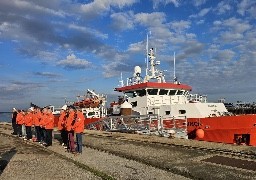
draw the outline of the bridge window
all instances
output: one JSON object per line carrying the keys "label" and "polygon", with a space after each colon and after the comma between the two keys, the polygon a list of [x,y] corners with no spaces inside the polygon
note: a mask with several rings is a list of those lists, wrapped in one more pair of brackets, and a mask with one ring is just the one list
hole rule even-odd
{"label": "bridge window", "polygon": [[160,95],[167,95],[168,94],[168,90],[162,89],[160,89],[159,94]]}
{"label": "bridge window", "polygon": [[177,90],[170,90],[169,93],[169,95],[175,95]]}
{"label": "bridge window", "polygon": [[131,102],[132,106],[132,107],[136,107],[137,105],[137,101],[133,102]]}
{"label": "bridge window", "polygon": [[186,114],[186,110],[179,110],[179,114]]}
{"label": "bridge window", "polygon": [[165,111],[165,115],[170,115],[170,111]]}
{"label": "bridge window", "polygon": [[88,115],[89,116],[95,115],[95,112],[89,112]]}
{"label": "bridge window", "polygon": [[183,95],[184,91],[180,90],[178,90],[177,95]]}
{"label": "bridge window", "polygon": [[131,98],[134,97],[136,97],[136,93],[133,92],[135,91],[127,91],[129,92],[125,92],[125,96],[126,95]]}
{"label": "bridge window", "polygon": [[147,89],[147,93],[150,95],[157,95],[158,91],[158,89]]}
{"label": "bridge window", "polygon": [[141,97],[146,95],[146,90],[144,89],[140,90],[136,90],[137,95]]}

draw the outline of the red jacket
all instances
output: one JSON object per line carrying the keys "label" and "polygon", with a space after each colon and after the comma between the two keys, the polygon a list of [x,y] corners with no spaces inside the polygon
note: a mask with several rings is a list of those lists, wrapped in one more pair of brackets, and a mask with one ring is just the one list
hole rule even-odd
{"label": "red jacket", "polygon": [[16,123],[20,125],[24,124],[24,117],[23,112],[19,112],[17,115],[16,119]]}
{"label": "red jacket", "polygon": [[44,121],[44,125],[45,129],[54,129],[54,115],[52,113],[48,113],[50,114],[47,114],[47,116]]}
{"label": "red jacket", "polygon": [[42,128],[43,127],[45,126],[45,122],[47,118],[47,114],[45,113],[41,113],[41,118],[39,124]]}
{"label": "red jacket", "polygon": [[26,126],[32,126],[33,122],[33,114],[30,112],[29,112],[25,115],[24,120],[25,127]]}
{"label": "red jacket", "polygon": [[82,133],[84,130],[84,123],[85,119],[83,113],[79,111],[78,113],[77,111],[77,117],[75,123],[73,127],[75,133]]}
{"label": "red jacket", "polygon": [[66,112],[64,111],[62,112],[61,112],[58,123],[58,130],[60,131],[64,129],[65,127],[66,116]]}
{"label": "red jacket", "polygon": [[42,112],[39,111],[35,112],[33,118],[34,124],[35,126],[39,126],[40,124],[41,117],[41,113]]}
{"label": "red jacket", "polygon": [[65,126],[66,126],[66,130],[69,131],[73,130],[73,125],[72,124],[75,117],[75,112],[73,111],[72,110],[69,114],[68,118],[67,118]]}

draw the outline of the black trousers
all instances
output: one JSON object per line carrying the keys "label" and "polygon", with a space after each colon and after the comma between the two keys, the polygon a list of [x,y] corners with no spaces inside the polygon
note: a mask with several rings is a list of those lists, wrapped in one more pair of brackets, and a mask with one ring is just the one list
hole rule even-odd
{"label": "black trousers", "polygon": [[46,144],[47,146],[51,146],[52,144],[52,131],[54,130],[50,129],[46,129]]}
{"label": "black trousers", "polygon": [[63,142],[66,147],[68,143],[68,132],[65,130],[61,130],[61,134],[62,142]]}
{"label": "black trousers", "polygon": [[40,127],[39,131],[40,131],[41,138],[41,142],[46,142],[46,132],[45,128]]}
{"label": "black trousers", "polygon": [[41,140],[41,127],[39,126],[35,126],[36,137],[38,142],[42,141]]}
{"label": "black trousers", "polygon": [[17,124],[17,135],[21,137],[22,135],[22,125],[21,124]]}
{"label": "black trousers", "polygon": [[17,135],[17,128],[16,119],[12,119],[12,123],[13,133],[15,135]]}
{"label": "black trousers", "polygon": [[25,126],[26,128],[27,139],[32,139],[32,133],[31,126]]}

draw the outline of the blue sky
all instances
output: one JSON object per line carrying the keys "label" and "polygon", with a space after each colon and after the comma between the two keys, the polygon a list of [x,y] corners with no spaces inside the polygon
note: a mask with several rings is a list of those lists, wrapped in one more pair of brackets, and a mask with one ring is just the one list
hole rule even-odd
{"label": "blue sky", "polygon": [[220,98],[226,98],[230,103],[238,100],[251,102],[256,101],[256,8],[256,0],[119,0],[97,0],[93,1],[85,0],[47,0],[43,1],[23,0],[0,0],[0,111],[10,110],[12,107],[25,108],[32,102],[41,106],[51,104],[59,106],[63,104],[65,99],[72,101],[76,100],[75,96],[84,94],[86,89],[92,89],[99,93],[107,94],[110,100],[118,94],[113,92],[113,88],[117,87],[121,71],[125,79],[133,74],[133,67],[138,65],[145,69],[145,56],[146,34],[150,32],[150,47],[156,48],[157,60],[161,61],[160,69],[166,70],[166,80],[171,82],[173,71],[173,52],[176,51],[176,74],[180,82],[192,85],[193,93],[208,94],[208,101],[215,101]]}

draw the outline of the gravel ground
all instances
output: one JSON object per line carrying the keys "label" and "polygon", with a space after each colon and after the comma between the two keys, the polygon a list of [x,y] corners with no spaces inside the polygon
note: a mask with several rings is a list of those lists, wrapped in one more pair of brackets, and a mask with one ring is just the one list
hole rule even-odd
{"label": "gravel ground", "polygon": [[41,148],[35,148],[35,146],[22,142],[23,140],[16,138],[9,137],[0,135],[0,158],[2,162],[9,162],[3,172],[0,171],[0,180],[17,180],[46,179],[91,179],[95,180],[100,178],[96,176],[92,173],[76,166],[75,164],[64,159],[60,158],[49,152]]}
{"label": "gravel ground", "polygon": [[[248,146],[240,146],[218,143],[211,143],[207,142],[177,139],[173,139],[142,135],[104,132],[96,131],[86,131],[83,137],[85,147],[82,155],[77,156],[67,153],[58,143],[55,139],[53,146],[46,149],[45,153],[50,153],[46,162],[52,162],[51,159],[59,159],[54,161],[59,162],[63,166],[62,164],[71,164],[66,167],[74,166],[74,169],[80,169],[77,167],[83,167],[84,171],[91,176],[80,179],[91,179],[98,178],[95,174],[104,179],[123,179],[127,180],[136,179],[162,179],[212,179],[216,180],[228,179],[226,180],[256,179],[256,173],[255,171],[203,161],[208,158],[215,157],[227,157],[256,162],[254,154],[256,155],[256,148]],[[251,159],[241,157],[237,155],[225,154],[219,151],[213,151],[216,149],[225,151],[230,150],[236,152],[243,152],[252,154]],[[53,169],[50,172],[62,172],[61,168],[54,170],[55,166],[51,167],[53,163],[45,165],[48,169]],[[0,131],[11,134],[9,129],[5,130],[0,124]],[[26,147],[31,145],[35,147],[35,143],[29,143]],[[42,146],[34,149],[42,150]],[[56,178],[64,179],[61,177],[52,176]],[[59,134],[55,132],[55,138]],[[38,162],[32,159],[30,162]],[[4,150],[6,145],[1,146]],[[57,154],[53,155],[54,151]],[[8,169],[6,168],[3,174]],[[94,171],[94,174],[89,173]]]}
{"label": "gravel ground", "polygon": [[[101,173],[101,179],[107,179],[134,180],[164,180],[175,179],[179,180],[188,179],[188,178],[160,169],[138,162],[110,154],[109,153],[85,147],[82,155],[75,156],[69,153],[65,152],[64,148],[58,144],[57,140],[55,140],[52,147],[48,147],[47,149],[40,147],[34,143],[29,142],[23,146],[28,147],[32,147],[38,151],[42,151],[44,155],[37,153],[33,153],[29,150],[25,152],[17,157],[17,152],[12,158],[10,162],[0,177],[0,179],[33,179],[37,178],[48,179],[70,179],[72,176],[72,179],[99,179],[99,177],[93,175],[91,172]],[[4,137],[10,142],[9,146],[16,143],[10,141],[14,140],[20,143],[21,139],[9,137]],[[10,134],[10,130],[6,129],[0,128],[1,133]],[[0,141],[0,148],[5,146]],[[84,167],[84,169],[78,168],[76,165]],[[83,170],[88,168],[90,172]],[[59,157],[66,157],[64,159]]]}
{"label": "gravel ground", "polygon": [[224,166],[206,162],[202,161],[207,158],[219,155],[218,153],[213,152],[204,150],[196,149],[187,149],[189,148],[171,146],[159,144],[152,144],[140,142],[123,140],[107,137],[96,137],[87,135],[84,139],[85,139],[84,143],[88,146],[98,149],[104,150],[120,156],[128,158],[151,165],[158,168],[166,170],[173,173],[188,177],[194,179],[228,179],[232,180],[239,179],[256,179],[256,172],[237,168],[228,166]]}

